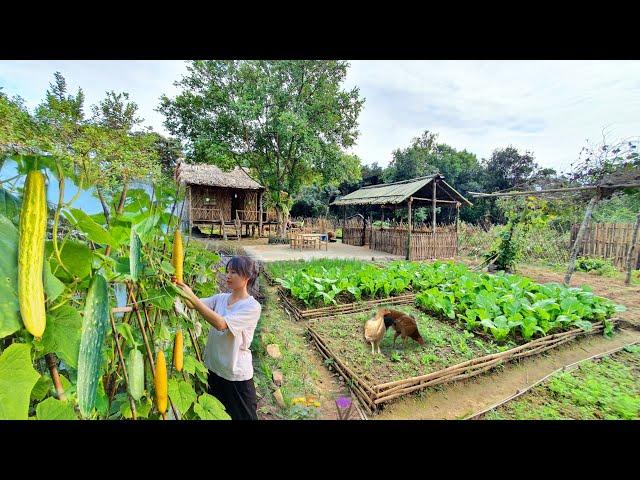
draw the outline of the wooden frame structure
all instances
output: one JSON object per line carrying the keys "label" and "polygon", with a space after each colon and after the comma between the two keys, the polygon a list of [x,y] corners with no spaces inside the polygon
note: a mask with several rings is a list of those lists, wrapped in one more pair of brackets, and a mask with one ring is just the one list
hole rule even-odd
{"label": "wooden frame structure", "polygon": [[[443,175],[435,174],[398,182],[367,186],[335,200],[330,204],[344,207],[343,237],[347,231],[347,243],[352,236],[359,245],[369,245],[377,250],[404,255],[407,260],[414,260],[444,258],[452,258],[457,250],[457,229],[460,206],[473,204],[464,197],[445,181]],[[362,242],[358,238],[358,234],[350,235],[348,231],[355,226],[347,223],[346,207],[350,205],[360,206],[367,205],[375,205],[385,209],[407,208],[408,218],[407,226],[375,229],[372,225],[372,219],[369,218],[370,235],[366,236],[367,220],[363,218]],[[442,206],[456,209],[455,226],[454,234],[444,236],[438,242],[437,213],[437,206]],[[413,208],[428,206],[431,210],[430,228],[425,225],[421,228],[416,229],[412,217]],[[399,253],[397,235],[401,235],[406,242]],[[382,220],[384,225],[384,210],[382,210]],[[386,236],[381,232],[386,231]]]}
{"label": "wooden frame structure", "polygon": [[[575,187],[570,187],[524,191],[484,193],[478,192],[467,192],[475,198],[492,198],[520,196],[533,196],[555,194],[564,194],[582,191],[595,191],[587,206],[584,217],[579,227],[573,243],[568,267],[563,281],[564,285],[569,285],[575,267],[577,256],[583,244],[584,238],[589,226],[594,208],[600,200],[619,190],[629,188],[640,188],[640,174],[637,169],[635,171],[612,174],[598,184]],[[640,228],[640,212],[638,212],[631,240],[627,249],[625,259],[627,274],[625,280],[625,285],[629,285],[633,268],[633,254],[637,241]]]}

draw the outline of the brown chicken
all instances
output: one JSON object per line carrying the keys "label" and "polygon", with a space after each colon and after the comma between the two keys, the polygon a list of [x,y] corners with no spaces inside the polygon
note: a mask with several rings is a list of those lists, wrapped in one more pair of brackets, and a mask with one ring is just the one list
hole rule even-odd
{"label": "brown chicken", "polygon": [[387,326],[384,317],[384,312],[381,308],[374,317],[366,321],[364,327],[364,337],[367,342],[371,343],[372,347],[372,354],[376,354],[375,349],[380,353],[380,344],[386,332]]}
{"label": "brown chicken", "polygon": [[386,327],[392,327],[395,331],[393,341],[394,346],[397,338],[399,335],[403,340],[403,346],[406,345],[406,339],[411,338],[421,345],[424,345],[425,342],[418,330],[416,321],[410,316],[400,311],[388,309],[379,309],[378,315],[382,314],[383,316]]}

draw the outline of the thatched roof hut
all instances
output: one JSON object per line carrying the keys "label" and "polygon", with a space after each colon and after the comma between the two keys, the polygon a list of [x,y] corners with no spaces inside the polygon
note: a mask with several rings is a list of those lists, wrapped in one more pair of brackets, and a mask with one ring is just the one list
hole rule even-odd
{"label": "thatched roof hut", "polygon": [[244,224],[255,224],[261,227],[264,220],[263,215],[262,198],[265,187],[252,178],[247,169],[237,167],[229,171],[224,171],[217,166],[206,164],[189,164],[180,159],[176,168],[174,177],[177,183],[185,186],[186,190],[185,208],[183,210],[183,220],[189,223],[190,232],[194,224],[226,224],[238,222]]}
{"label": "thatched roof hut", "polygon": [[252,178],[248,173],[248,169],[237,167],[230,171],[224,171],[215,165],[203,164],[189,164],[180,160],[176,168],[175,177],[176,181],[185,185],[200,185],[248,190],[264,190],[264,187]]}

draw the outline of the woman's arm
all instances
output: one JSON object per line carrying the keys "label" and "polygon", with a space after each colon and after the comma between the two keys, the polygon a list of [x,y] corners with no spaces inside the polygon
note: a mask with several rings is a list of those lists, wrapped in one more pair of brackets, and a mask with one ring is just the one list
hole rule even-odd
{"label": "woman's arm", "polygon": [[194,306],[194,309],[200,313],[208,323],[218,330],[224,330],[228,328],[228,326],[224,318],[206,305],[194,294],[190,287],[183,283],[177,283],[178,286],[182,288],[189,297]]}

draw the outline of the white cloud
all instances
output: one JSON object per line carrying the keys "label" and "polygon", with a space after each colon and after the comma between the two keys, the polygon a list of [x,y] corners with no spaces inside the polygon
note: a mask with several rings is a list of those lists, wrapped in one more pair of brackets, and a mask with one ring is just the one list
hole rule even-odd
{"label": "white cloud", "polygon": [[389,164],[392,150],[407,146],[413,138],[426,129],[439,133],[439,139],[459,149],[465,148],[486,159],[494,149],[510,145],[532,151],[541,165],[561,170],[569,168],[587,139],[597,141],[606,126],[612,139],[640,134],[640,62],[634,61],[352,61],[346,84],[350,87],[357,85],[367,100],[360,118],[360,137],[353,151],[367,163]]}

